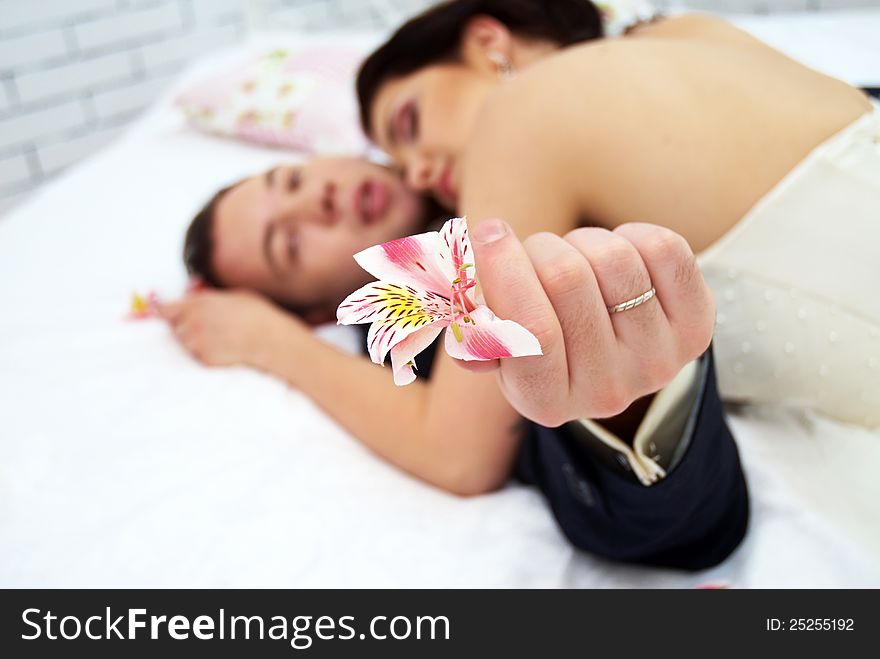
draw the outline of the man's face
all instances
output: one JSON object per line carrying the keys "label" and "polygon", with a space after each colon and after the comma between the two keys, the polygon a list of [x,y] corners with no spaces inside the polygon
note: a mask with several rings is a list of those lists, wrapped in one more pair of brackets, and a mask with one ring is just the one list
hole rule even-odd
{"label": "man's face", "polygon": [[368,247],[420,231],[424,225],[424,203],[418,195],[406,189],[401,178],[389,169],[358,158],[320,158],[301,165],[280,165],[263,174],[246,179],[228,191],[216,205],[213,228],[213,258],[215,271],[225,286],[254,289],[280,302],[293,306],[330,308],[340,302],[345,296],[372,279],[352,258],[353,254]]}

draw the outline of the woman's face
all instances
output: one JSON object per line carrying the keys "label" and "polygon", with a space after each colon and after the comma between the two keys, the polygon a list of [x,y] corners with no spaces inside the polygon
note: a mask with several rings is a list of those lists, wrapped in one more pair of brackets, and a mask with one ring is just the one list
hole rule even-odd
{"label": "woman's face", "polygon": [[498,83],[498,75],[465,62],[431,65],[406,76],[388,81],[379,88],[371,109],[372,122],[371,136],[406,172],[407,184],[415,190],[429,192],[445,207],[454,211],[458,200],[459,182],[458,160],[471,136],[475,123],[488,95]]}
{"label": "woman's face", "polygon": [[386,168],[363,160],[351,158],[321,158],[302,164],[280,165],[263,174],[244,180],[228,191],[217,204],[213,222],[213,266],[225,286],[254,289],[284,304],[303,307],[328,308],[371,279],[352,258],[353,254],[368,247],[420,231],[424,226],[424,200],[406,188],[398,175]]}

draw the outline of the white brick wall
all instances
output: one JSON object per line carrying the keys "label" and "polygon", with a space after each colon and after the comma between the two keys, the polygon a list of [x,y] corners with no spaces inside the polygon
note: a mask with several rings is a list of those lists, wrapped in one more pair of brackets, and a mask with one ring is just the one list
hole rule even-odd
{"label": "white brick wall", "polygon": [[132,116],[148,105],[170,84],[174,77],[174,75],[161,77],[153,77],[141,82],[113,88],[93,95],[92,102],[99,121],[111,120],[126,116]]}
{"label": "white brick wall", "polygon": [[6,85],[0,81],[0,113],[3,113],[7,111],[11,104],[6,89]]}
{"label": "white brick wall", "polygon": [[120,83],[134,76],[131,54],[125,51],[67,63],[61,65],[16,76],[15,81],[19,102],[24,105],[28,105],[61,97],[67,97],[82,90],[90,90],[110,84]]}
{"label": "white brick wall", "polygon": [[880,8],[880,0],[659,0],[658,4],[664,3],[668,6],[732,13],[772,13],[809,10],[809,11],[867,7]]}
{"label": "white brick wall", "polygon": [[26,158],[22,155],[17,155],[10,158],[0,161],[0,181],[3,181],[5,186],[12,186],[27,181],[30,177],[30,169]]}
{"label": "white brick wall", "polygon": [[271,27],[275,29],[304,29],[309,30],[326,28],[330,26],[343,26],[355,28],[391,28],[400,23],[402,19],[415,14],[424,8],[436,3],[436,0],[263,0],[262,10],[255,18],[256,25]]}
{"label": "white brick wall", "polygon": [[234,43],[245,36],[248,0],[0,0],[0,214],[41,184],[106,144],[165,89],[180,69],[193,58],[209,50]]}
{"label": "white brick wall", "polygon": [[0,64],[5,70],[35,64],[65,56],[67,52],[67,46],[63,31],[59,29],[54,29],[6,39],[0,41]]}
{"label": "white brick wall", "polygon": [[131,11],[104,18],[84,22],[74,27],[76,42],[81,50],[85,51],[150,39],[161,39],[163,34],[178,32],[184,29],[180,2],[172,2],[136,11]]}
{"label": "white brick wall", "polygon": [[[237,0],[192,0],[193,19],[200,24],[225,21],[234,21],[243,19],[244,15],[247,10],[247,3]],[[254,3],[252,1],[251,5],[257,5],[261,4],[260,2]]]}
{"label": "white brick wall", "polygon": [[141,49],[142,63],[148,73],[177,68],[183,63],[213,49],[220,47],[235,40],[238,33],[238,28],[235,24],[206,28],[194,35],[186,35],[145,46]]}
{"label": "white brick wall", "polygon": [[114,10],[116,6],[116,0],[3,0],[0,4],[0,13],[3,17],[3,30],[11,32],[37,28],[44,25],[75,21],[92,15]]}
{"label": "white brick wall", "polygon": [[[388,28],[431,4],[434,0],[0,0],[0,215],[45,181],[104,145],[156,98],[185,64],[211,50],[234,43],[253,29]],[[654,0],[659,7],[680,6],[714,10],[759,12],[865,6],[880,7],[880,0]]]}
{"label": "white brick wall", "polygon": [[27,112],[20,113],[11,117],[0,120],[0,153],[15,148],[19,148],[23,151],[30,151],[25,146],[41,142],[44,137],[52,138],[68,129],[85,126],[87,116],[83,101],[79,100],[71,100],[63,103]]}

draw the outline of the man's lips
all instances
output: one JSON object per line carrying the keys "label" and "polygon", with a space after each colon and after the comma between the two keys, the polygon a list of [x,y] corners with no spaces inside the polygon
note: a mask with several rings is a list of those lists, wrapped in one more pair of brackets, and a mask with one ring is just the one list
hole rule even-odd
{"label": "man's lips", "polygon": [[355,188],[354,199],[354,207],[358,216],[365,225],[371,225],[384,216],[388,209],[390,202],[390,192],[386,186],[373,180],[366,180]]}

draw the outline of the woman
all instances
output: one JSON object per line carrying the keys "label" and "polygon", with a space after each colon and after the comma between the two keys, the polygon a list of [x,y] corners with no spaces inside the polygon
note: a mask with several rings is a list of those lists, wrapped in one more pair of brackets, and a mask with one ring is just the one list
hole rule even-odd
{"label": "woman", "polygon": [[[406,24],[364,63],[358,81],[363,126],[406,172],[409,184],[474,220],[500,216],[521,237],[545,230],[559,235],[586,224],[613,230],[634,219],[659,224],[683,236],[696,253],[719,302],[717,346],[722,392],[735,399],[795,401],[847,421],[875,426],[880,421],[880,304],[871,287],[880,277],[871,249],[880,239],[880,157],[875,140],[880,128],[880,113],[859,90],[802,66],[732,26],[708,16],[685,15],[638,27],[622,39],[601,39],[601,24],[593,6],[584,0],[543,3],[535,1],[455,0],[441,4]],[[571,252],[562,240],[543,237],[525,243],[532,262],[552,260]],[[514,306],[506,307],[504,286],[483,283],[487,299],[513,319],[529,325]],[[502,373],[519,366],[513,361],[502,365]],[[622,298],[605,296],[609,307]]]}

